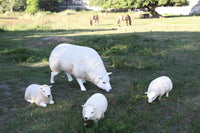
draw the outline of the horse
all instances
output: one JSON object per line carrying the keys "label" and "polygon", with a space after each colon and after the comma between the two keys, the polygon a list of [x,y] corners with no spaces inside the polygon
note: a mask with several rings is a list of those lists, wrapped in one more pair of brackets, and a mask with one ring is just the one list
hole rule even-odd
{"label": "horse", "polygon": [[127,14],[125,15],[123,15],[119,16],[117,23],[120,28],[120,22],[122,21],[126,21],[126,25],[128,26],[128,21],[130,26],[131,24],[131,17]]}
{"label": "horse", "polygon": [[92,27],[93,24],[93,20],[95,25],[97,22],[99,25],[99,16],[97,15],[92,15],[90,18],[90,24]]}

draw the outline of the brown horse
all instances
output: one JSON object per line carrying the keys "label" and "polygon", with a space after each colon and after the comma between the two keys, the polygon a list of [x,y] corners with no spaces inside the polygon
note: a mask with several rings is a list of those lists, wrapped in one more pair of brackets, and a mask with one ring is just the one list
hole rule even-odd
{"label": "brown horse", "polygon": [[126,21],[126,25],[128,26],[128,21],[130,26],[131,24],[131,17],[127,14],[125,15],[123,15],[119,16],[117,23],[120,28],[120,25],[121,21]]}
{"label": "brown horse", "polygon": [[99,25],[99,16],[97,15],[92,15],[90,18],[90,24],[92,27],[93,24],[93,20],[95,25],[97,22]]}

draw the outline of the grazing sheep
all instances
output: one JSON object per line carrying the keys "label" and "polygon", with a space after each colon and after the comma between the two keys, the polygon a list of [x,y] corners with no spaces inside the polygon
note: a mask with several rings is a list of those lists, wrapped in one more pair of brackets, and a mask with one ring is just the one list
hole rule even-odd
{"label": "grazing sheep", "polygon": [[112,73],[108,73],[106,70],[102,60],[98,53],[93,49],[88,47],[69,44],[61,44],[57,46],[56,46],[51,53],[49,59],[49,63],[51,71],[51,77],[50,82],[54,84],[54,78],[60,71],[64,71],[65,72],[67,76],[69,81],[73,80],[70,74],[74,75],[78,82],[82,91],[86,91],[86,89],[83,84],[85,80],[89,81],[93,83],[100,88],[107,91],[108,92],[112,89],[109,80],[110,80],[109,75]]}
{"label": "grazing sheep", "polygon": [[106,112],[108,104],[106,97],[102,94],[98,93],[93,94],[89,99],[88,99],[84,105],[82,105],[83,108],[82,113],[83,117],[86,121],[88,120],[92,120],[96,122],[101,118],[105,117],[104,116],[105,111]]}
{"label": "grazing sheep", "polygon": [[148,88],[148,92],[145,92],[145,94],[147,94],[148,99],[148,103],[152,103],[159,95],[159,99],[160,101],[162,97],[166,92],[166,97],[169,97],[169,93],[172,89],[173,85],[172,86],[172,82],[170,78],[166,76],[163,76],[159,77],[153,80],[150,84]]}
{"label": "grazing sheep", "polygon": [[54,104],[54,101],[52,100],[51,89],[50,90],[51,86],[45,85],[32,84],[30,85],[26,88],[25,95],[25,99],[27,102],[34,103],[39,106],[46,107],[47,107],[47,104]]}

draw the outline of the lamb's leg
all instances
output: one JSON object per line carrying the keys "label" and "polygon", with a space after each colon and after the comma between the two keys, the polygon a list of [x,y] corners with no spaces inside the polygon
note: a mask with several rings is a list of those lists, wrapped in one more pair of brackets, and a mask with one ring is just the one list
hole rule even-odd
{"label": "lamb's leg", "polygon": [[34,102],[34,101],[29,99],[26,99],[26,101],[31,103],[32,105]]}
{"label": "lamb's leg", "polygon": [[69,83],[70,82],[74,80],[73,79],[69,73],[65,72],[68,78]]}
{"label": "lamb's leg", "polygon": [[166,97],[169,97],[169,92],[167,92],[166,95]]}
{"label": "lamb's leg", "polygon": [[46,104],[42,102],[41,101],[40,106],[45,107],[47,107],[47,104]]}
{"label": "lamb's leg", "polygon": [[58,74],[60,73],[58,72],[51,72],[51,76],[50,83],[54,83],[55,81],[54,82],[54,77]]}
{"label": "lamb's leg", "polygon": [[86,91],[86,89],[83,84],[83,80],[78,78],[76,78],[81,89],[81,91]]}
{"label": "lamb's leg", "polygon": [[49,104],[54,104],[54,101],[52,100],[50,100]]}

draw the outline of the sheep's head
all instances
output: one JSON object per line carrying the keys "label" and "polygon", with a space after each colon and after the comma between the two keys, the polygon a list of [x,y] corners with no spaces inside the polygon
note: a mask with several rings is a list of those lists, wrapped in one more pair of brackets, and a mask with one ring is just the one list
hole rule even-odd
{"label": "sheep's head", "polygon": [[109,75],[113,73],[111,71],[110,73],[106,73],[106,75],[102,77],[99,77],[99,81],[97,85],[98,87],[104,90],[106,90],[106,92],[110,92],[108,91],[112,90],[112,87],[111,87]]}
{"label": "sheep's head", "polygon": [[93,118],[95,114],[95,109],[97,109],[92,106],[88,106],[82,105],[84,111],[83,112],[83,118],[86,120],[91,120],[92,116]]}
{"label": "sheep's head", "polygon": [[148,99],[148,103],[152,103],[157,97],[157,94],[154,92],[148,92],[144,93],[147,94]]}
{"label": "sheep's head", "polygon": [[50,98],[51,94],[51,89],[49,89],[53,86],[44,85],[41,85],[40,87],[40,91],[43,96],[45,97]]}

